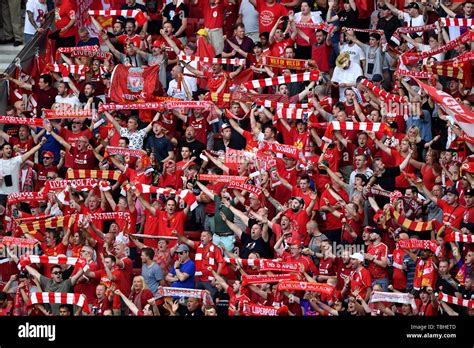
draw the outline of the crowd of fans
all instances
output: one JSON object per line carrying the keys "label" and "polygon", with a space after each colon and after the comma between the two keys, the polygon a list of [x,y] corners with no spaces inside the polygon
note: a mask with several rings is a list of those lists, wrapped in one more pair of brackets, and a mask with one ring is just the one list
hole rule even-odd
{"label": "crowd of fans", "polygon": [[[470,163],[474,142],[418,82],[415,77],[453,97],[472,112],[471,60],[460,62],[428,77],[419,75],[425,67],[471,56],[471,39],[406,65],[400,57],[407,52],[430,52],[471,31],[469,26],[445,26],[440,18],[474,19],[473,2],[380,0],[233,0],[159,1],[111,0],[109,9],[140,10],[147,19],[141,27],[135,19],[115,16],[109,25],[92,14],[89,28],[77,25],[75,0],[28,0],[24,37],[46,30],[43,15],[55,14],[55,27],[47,38],[57,48],[96,46],[112,54],[110,58],[73,57],[67,49],[56,55],[58,65],[87,65],[86,73],[48,71],[27,82],[10,75],[2,76],[11,86],[34,98],[35,104],[12,99],[5,116],[31,118],[44,116],[44,109],[93,110],[92,116],[44,120],[41,125],[6,123],[0,133],[0,239],[0,315],[137,315],[226,316],[231,315],[350,316],[472,315],[474,307],[474,248],[474,168]],[[144,110],[97,110],[110,102],[111,79],[119,64],[134,67],[159,67],[160,96],[187,101],[208,101],[211,107]],[[318,78],[244,90],[241,82],[300,73],[319,71]],[[35,293],[83,293],[87,304],[31,301]],[[115,177],[91,176],[94,187],[78,188],[69,174],[118,171]],[[212,51],[210,58],[246,60],[236,64],[204,63],[179,58],[197,55]],[[45,198],[8,203],[16,193],[45,193]],[[297,61],[300,70],[265,63],[265,57],[285,58],[280,64]],[[376,90],[405,98],[400,104],[381,96]],[[297,157],[278,149],[279,143],[298,150]],[[35,263],[31,254],[60,258]],[[112,220],[93,217],[116,212]],[[124,149],[117,154],[107,153],[110,147]],[[415,32],[397,29],[415,27],[424,27]],[[454,68],[462,68],[463,75],[453,75]],[[284,112],[276,103],[289,105]],[[328,129],[338,121],[339,129]],[[72,181],[61,187],[64,178]]]}

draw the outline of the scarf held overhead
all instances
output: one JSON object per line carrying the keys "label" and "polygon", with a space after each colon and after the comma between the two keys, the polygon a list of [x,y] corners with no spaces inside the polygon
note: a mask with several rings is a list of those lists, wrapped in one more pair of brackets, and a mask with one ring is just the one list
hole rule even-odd
{"label": "scarf held overhead", "polygon": [[85,295],[81,293],[71,293],[49,292],[35,292],[30,294],[30,298],[27,306],[31,306],[37,304],[64,304],[75,305],[83,308],[84,313],[89,313],[89,309],[87,299]]}
{"label": "scarf held overhead", "polygon": [[289,83],[311,81],[317,81],[319,78],[319,71],[315,71],[286,75],[270,78],[261,79],[257,80],[253,80],[245,83],[241,85],[247,89],[255,89],[265,87],[273,86],[277,86],[281,84],[285,84]]}

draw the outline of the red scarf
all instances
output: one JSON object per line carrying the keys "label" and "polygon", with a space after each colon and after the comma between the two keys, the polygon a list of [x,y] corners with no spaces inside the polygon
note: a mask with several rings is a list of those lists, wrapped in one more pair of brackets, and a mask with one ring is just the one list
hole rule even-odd
{"label": "red scarf", "polygon": [[433,261],[429,259],[425,261],[421,259],[418,259],[416,266],[415,274],[413,283],[413,287],[415,290],[419,290],[423,287],[434,287],[435,283],[436,273],[436,269],[434,268]]}
{"label": "red scarf", "polygon": [[331,296],[334,290],[333,286],[326,284],[313,282],[295,281],[283,281],[278,284],[278,291],[292,291],[299,290],[303,291],[316,292],[327,295],[327,296]]}
{"label": "red scarf", "polygon": [[[197,248],[194,261],[195,261],[196,270],[195,275],[196,276],[202,276],[203,274],[203,257],[205,246],[201,243],[200,243]],[[218,266],[215,259],[215,248],[218,248],[212,243],[210,243],[208,247],[208,262],[210,266],[211,267],[216,271]]]}

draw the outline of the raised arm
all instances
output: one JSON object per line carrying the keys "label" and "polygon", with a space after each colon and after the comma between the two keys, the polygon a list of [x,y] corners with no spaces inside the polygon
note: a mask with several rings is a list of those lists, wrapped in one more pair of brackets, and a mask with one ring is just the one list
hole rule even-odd
{"label": "raised arm", "polygon": [[41,142],[40,143],[36,145],[31,149],[27,152],[25,154],[21,155],[21,159],[23,163],[24,162],[31,156],[37,152],[46,141],[46,138],[42,138]]}
{"label": "raised arm", "polygon": [[220,211],[220,215],[222,219],[227,225],[234,233],[240,240],[241,237],[243,232],[242,231],[236,224],[228,220],[224,213]]}

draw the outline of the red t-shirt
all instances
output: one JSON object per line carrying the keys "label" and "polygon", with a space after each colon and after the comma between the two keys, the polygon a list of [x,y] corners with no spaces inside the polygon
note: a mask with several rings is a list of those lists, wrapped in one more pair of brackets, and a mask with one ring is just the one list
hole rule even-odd
{"label": "red t-shirt", "polygon": [[[85,295],[89,303],[94,302],[95,296],[96,287],[99,283],[97,278],[90,278],[89,280],[85,280],[82,276],[74,287],[74,293],[81,293]],[[89,267],[91,272],[94,272],[99,268],[95,262],[90,262]],[[79,267],[75,267],[72,276],[78,273],[80,269]]]}
{"label": "red t-shirt", "polygon": [[78,150],[76,146],[72,146],[70,149],[70,154],[72,155],[73,159],[73,163],[71,164],[71,168],[76,169],[94,169],[95,161],[96,159],[92,150],[80,151]]}
{"label": "red t-shirt", "polygon": [[335,264],[334,259],[333,259],[330,257],[326,259],[322,258],[320,258],[319,265],[319,272],[321,275],[334,276],[336,275],[335,270]]}
{"label": "red t-shirt", "polygon": [[278,42],[276,41],[275,41],[271,44],[269,48],[270,50],[271,56],[278,57],[283,57],[286,47],[291,46],[293,46],[295,42],[293,39],[289,38]]}
{"label": "red t-shirt", "polygon": [[[67,250],[67,246],[60,242],[60,243],[56,245],[53,247],[48,247],[45,243],[41,243],[41,249],[42,249],[45,256],[51,256],[66,255]],[[43,275],[46,277],[51,277],[51,267],[55,264],[44,264],[43,267]]]}
{"label": "red t-shirt", "polygon": [[350,276],[353,270],[350,263],[346,264],[344,264],[343,259],[339,257],[338,256],[335,260],[335,264],[334,266],[336,270],[337,280],[338,280],[336,288],[338,290],[342,290],[344,286],[344,280],[343,276]]}
{"label": "red t-shirt", "polygon": [[314,45],[312,47],[312,56],[311,58],[317,62],[318,69],[323,72],[329,73],[330,69],[330,62],[329,58],[332,51],[332,45],[327,45],[325,41],[324,43],[318,46]]}
{"label": "red t-shirt", "polygon": [[[184,234],[184,224],[187,218],[183,211],[178,211],[173,214],[171,218],[168,218],[168,213],[165,211],[157,211],[157,216],[159,219],[159,227],[160,235],[169,236],[173,236],[172,232],[175,228],[179,234]],[[176,240],[170,240],[168,247],[171,248],[177,243]]]}
{"label": "red t-shirt", "polygon": [[[368,261],[368,269],[373,280],[374,279],[381,279],[388,278],[388,267],[384,268],[377,265],[372,261]],[[369,244],[367,251],[368,254],[376,256],[375,259],[380,261],[383,257],[388,257],[388,247],[383,243],[381,243],[376,246],[373,244]]]}
{"label": "red t-shirt", "polygon": [[276,2],[272,5],[268,5],[268,3],[264,0],[257,0],[256,7],[257,12],[258,10],[259,16],[259,29],[260,33],[265,32],[270,32],[277,21],[279,17],[288,15],[288,10],[282,5]]}
{"label": "red t-shirt", "polygon": [[204,144],[208,143],[207,142],[207,127],[208,123],[207,122],[206,117],[204,117],[200,120],[196,119],[195,115],[191,115],[187,120],[187,125],[192,127],[195,129],[196,135],[196,139],[200,142]]}
{"label": "red t-shirt", "polygon": [[[76,12],[77,10],[75,1],[67,0],[63,0],[60,4],[55,6],[55,26],[56,30],[62,29],[67,26],[72,19],[76,18]],[[76,36],[78,27],[77,23],[67,30],[59,33],[59,37],[65,38],[66,37]]]}
{"label": "red t-shirt", "polygon": [[[442,209],[443,213],[443,222],[450,222],[451,225],[456,228],[459,229],[465,213],[466,212],[466,208],[460,205],[452,206],[450,205],[445,201],[441,199],[437,199],[437,205]],[[451,231],[450,228],[449,231]]]}
{"label": "red t-shirt", "polygon": [[309,222],[310,218],[307,213],[305,208],[304,208],[297,213],[293,213],[290,209],[286,214],[289,219],[295,223],[296,223],[297,227],[297,231],[300,239],[305,242],[305,244],[309,242],[309,235],[307,232],[306,228],[306,224]]}
{"label": "red t-shirt", "polygon": [[[66,142],[72,146],[77,146],[77,142],[79,138],[79,137],[84,136],[89,139],[93,138],[92,137],[92,133],[89,129],[83,130],[77,133],[73,133],[70,129],[62,128],[59,134]],[[66,151],[65,162],[65,166],[66,168],[73,167],[74,163],[74,159],[71,151]]]}
{"label": "red t-shirt", "polygon": [[[216,272],[219,264],[225,262],[223,256],[221,249],[217,246],[211,243],[210,243],[203,247],[203,251],[201,263],[201,267],[196,267],[196,271],[202,272],[202,275],[195,275],[196,280],[201,281],[205,281],[205,282],[209,281],[209,276],[212,276],[212,273],[208,271],[207,267],[212,267]],[[209,263],[210,253],[210,249],[211,245],[214,245],[214,264]],[[196,240],[194,243],[194,250],[197,250],[201,242]]]}
{"label": "red t-shirt", "polygon": [[[337,218],[334,214],[330,213],[325,213],[326,220],[325,218],[322,228],[324,230],[334,230],[341,229],[342,227],[341,219]],[[327,190],[322,193],[320,200],[320,206],[326,205],[325,200],[326,198],[329,202],[329,205],[334,206],[337,202],[335,198]],[[345,190],[340,188],[336,193],[340,196],[347,202],[349,198]],[[342,209],[338,209],[337,211],[342,213]]]}
{"label": "red t-shirt", "polygon": [[134,44],[136,48],[140,48],[141,40],[140,36],[137,34],[136,33],[133,37],[129,38],[127,34],[124,34],[117,37],[117,41],[124,46],[124,53],[126,53],[126,47],[127,39],[133,44]]}
{"label": "red t-shirt", "polygon": [[368,270],[362,267],[360,271],[358,272],[354,271],[352,274],[350,285],[351,291],[351,295],[357,289],[359,289],[359,293],[362,298],[366,298],[365,297],[367,293],[367,287],[371,287],[372,281],[371,275],[370,274]]}
{"label": "red t-shirt", "polygon": [[224,8],[228,5],[228,1],[226,0],[219,2],[213,6],[210,5],[209,1],[205,0],[200,0],[200,4],[203,11],[204,23],[206,28],[209,29],[224,28]]}
{"label": "red t-shirt", "polygon": [[52,172],[59,173],[59,171],[55,165],[52,165],[47,168],[43,165],[38,163],[35,163],[33,168],[36,172],[37,173],[37,177],[35,185],[35,189],[36,191],[40,191],[44,186],[47,179],[47,174],[48,172]]}
{"label": "red t-shirt", "polygon": [[118,270],[121,272],[120,280],[116,283],[118,284],[118,288],[128,297],[130,295],[133,277],[133,264],[131,259],[127,257],[124,258],[120,260],[124,262],[124,268]]}
{"label": "red t-shirt", "polygon": [[[23,141],[18,138],[14,137],[10,137],[9,142],[13,148],[14,147],[16,146],[19,148],[15,155],[22,155],[29,151],[29,150],[35,146],[35,144],[32,138],[28,137],[26,141]],[[31,159],[31,158],[32,157],[28,158]]]}
{"label": "red t-shirt", "polygon": [[245,150],[248,151],[254,151],[255,148],[258,148],[258,141],[254,139],[253,135],[251,132],[244,130],[243,135],[246,141],[246,145]]}

